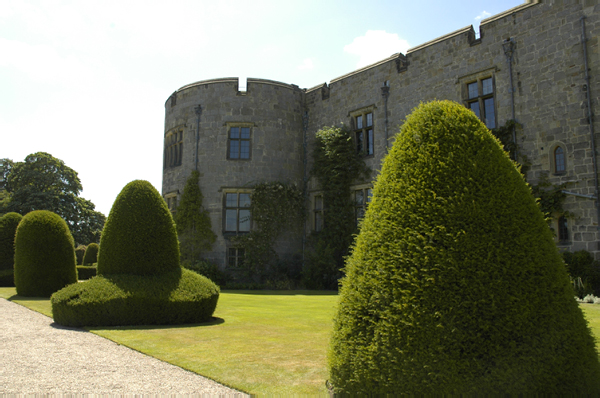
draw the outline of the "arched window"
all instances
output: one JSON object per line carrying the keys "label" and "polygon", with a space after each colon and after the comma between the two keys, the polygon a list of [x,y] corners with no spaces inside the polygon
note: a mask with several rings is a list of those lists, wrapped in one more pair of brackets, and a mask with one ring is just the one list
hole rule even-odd
{"label": "arched window", "polygon": [[557,146],[554,151],[554,172],[558,174],[560,173],[564,173],[566,171],[565,158],[565,152],[562,146]]}
{"label": "arched window", "polygon": [[565,242],[569,240],[569,237],[567,220],[564,216],[560,216],[558,219],[558,238],[559,242]]}

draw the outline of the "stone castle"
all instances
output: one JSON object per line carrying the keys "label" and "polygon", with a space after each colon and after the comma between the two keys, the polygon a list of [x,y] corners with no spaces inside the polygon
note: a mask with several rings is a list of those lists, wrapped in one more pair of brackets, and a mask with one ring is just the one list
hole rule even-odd
{"label": "stone castle", "polygon": [[[344,124],[354,131],[355,144],[375,176],[404,119],[419,103],[437,99],[447,99],[459,102],[471,109],[492,129],[515,119],[522,127],[513,135],[518,147],[516,155],[518,161],[530,164],[526,178],[532,185],[545,181],[555,185],[565,183],[567,217],[555,217],[552,222],[558,246],[565,251],[588,250],[600,259],[599,237],[598,176],[595,138],[600,126],[593,116],[599,110],[600,80],[600,6],[596,0],[545,0],[535,3],[527,3],[481,21],[479,38],[469,26],[385,59],[312,88],[304,89],[292,84],[248,78],[246,91],[240,91],[238,78],[221,78],[201,81],[184,86],[172,94],[165,104],[164,165],[162,195],[174,212],[190,172],[197,168],[200,173],[200,185],[217,240],[207,258],[223,268],[240,266],[244,254],[232,244],[231,237],[252,229],[248,208],[252,188],[256,183],[278,181],[302,186],[307,178],[307,232],[321,229],[323,205],[318,184],[309,177],[315,133],[323,127]],[[287,235],[277,242],[276,249],[281,258],[302,252],[302,236]],[[353,192],[357,218],[368,204],[372,181],[356,181]]]}

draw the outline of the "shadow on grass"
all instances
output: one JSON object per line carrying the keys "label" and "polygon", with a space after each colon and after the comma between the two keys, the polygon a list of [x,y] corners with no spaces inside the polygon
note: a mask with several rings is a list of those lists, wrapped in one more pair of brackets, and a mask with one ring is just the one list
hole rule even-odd
{"label": "shadow on grass", "polygon": [[25,301],[48,301],[49,299],[49,297],[32,297],[16,295],[16,294],[7,299],[7,300],[12,301],[18,300]]}
{"label": "shadow on grass", "polygon": [[328,290],[248,290],[222,289],[220,293],[235,294],[258,295],[271,295],[304,296],[310,296],[333,295],[338,295],[338,291]]}
{"label": "shadow on grass", "polygon": [[147,330],[178,329],[188,328],[195,327],[205,327],[219,325],[225,323],[225,319],[217,317],[212,317],[209,321],[201,323],[185,324],[176,324],[154,325],[136,325],[114,326],[108,326],[104,327],[100,326],[88,327],[84,327],[86,331],[90,331],[92,332],[102,330]]}

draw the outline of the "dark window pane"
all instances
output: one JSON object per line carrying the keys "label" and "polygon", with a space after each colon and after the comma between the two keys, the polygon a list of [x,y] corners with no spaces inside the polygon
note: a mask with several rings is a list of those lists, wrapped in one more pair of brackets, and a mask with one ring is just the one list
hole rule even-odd
{"label": "dark window pane", "polygon": [[565,170],[565,156],[564,151],[562,147],[557,147],[555,150],[554,154],[555,162],[555,172],[557,173],[564,172]]}
{"label": "dark window pane", "polygon": [[230,143],[230,156],[228,156],[232,159],[238,159],[239,157],[239,144],[240,142],[236,140],[231,140]]}
{"label": "dark window pane", "polygon": [[315,215],[315,230],[317,231],[321,231],[323,227],[323,213],[321,212],[316,212]]}
{"label": "dark window pane", "polygon": [[479,102],[473,102],[469,103],[469,108],[475,113],[477,117],[481,118],[479,104]]}
{"label": "dark window pane", "polygon": [[374,141],[373,130],[368,130],[367,133],[367,154],[369,155],[373,155],[374,151]]}
{"label": "dark window pane", "polygon": [[492,78],[489,78],[482,80],[482,87],[483,95],[485,95],[492,94],[493,92]]}
{"label": "dark window pane", "polygon": [[362,131],[356,133],[356,142],[357,152],[360,153],[363,151],[363,133]]}
{"label": "dark window pane", "polygon": [[241,130],[241,138],[244,139],[249,139],[250,137],[250,128],[246,127],[242,127]]}
{"label": "dark window pane", "polygon": [[558,235],[559,241],[567,241],[569,237],[568,236],[568,229],[566,217],[562,216],[558,218]]}
{"label": "dark window pane", "polygon": [[373,125],[372,114],[373,113],[369,113],[367,114],[366,115],[366,126],[369,127]]}
{"label": "dark window pane", "polygon": [[[228,260],[228,266],[231,267],[235,267],[237,266],[236,261],[237,259],[235,255],[230,253]],[[233,250],[235,249],[230,249]]]}
{"label": "dark window pane", "polygon": [[362,115],[356,117],[356,128],[358,129],[362,129],[363,127]]}
{"label": "dark window pane", "polygon": [[239,196],[240,201],[239,206],[240,207],[249,207],[251,202],[250,196],[252,196],[248,193],[240,193]]}
{"label": "dark window pane", "polygon": [[226,207],[230,208],[233,207],[237,207],[237,193],[227,193],[226,196]]}
{"label": "dark window pane", "polygon": [[364,194],[362,190],[359,190],[355,191],[355,205],[358,206],[362,206],[364,203]]}
{"label": "dark window pane", "polygon": [[495,120],[494,99],[492,98],[488,98],[484,100],[485,114],[485,118],[486,126],[490,129],[496,128],[495,127]]}
{"label": "dark window pane", "polygon": [[475,83],[468,84],[468,91],[469,99],[478,97],[478,84],[477,82],[473,82]]}
{"label": "dark window pane", "polygon": [[249,159],[250,157],[250,142],[245,140],[240,142],[241,147],[240,150],[240,158],[243,159]]}
{"label": "dark window pane", "polygon": [[250,210],[239,210],[239,231],[242,232],[246,232],[250,231]]}
{"label": "dark window pane", "polygon": [[322,196],[316,196],[315,199],[315,210],[321,210],[323,207],[323,200]]}
{"label": "dark window pane", "polygon": [[371,188],[367,188],[367,203],[370,203],[372,198],[372,190]]}
{"label": "dark window pane", "polygon": [[230,130],[230,138],[234,139],[238,139],[239,137],[239,128],[237,127],[232,127]]}
{"label": "dark window pane", "polygon": [[228,231],[233,231],[233,232],[237,231],[237,210],[233,209],[227,209],[226,212],[226,221],[225,230]]}

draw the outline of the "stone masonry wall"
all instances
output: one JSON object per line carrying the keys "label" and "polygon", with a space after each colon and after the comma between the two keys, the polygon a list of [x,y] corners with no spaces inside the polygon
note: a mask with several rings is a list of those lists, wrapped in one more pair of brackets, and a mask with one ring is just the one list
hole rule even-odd
{"label": "stone masonry wall", "polygon": [[[550,0],[537,3],[527,3],[482,21],[479,40],[470,26],[386,59],[313,88],[301,90],[292,85],[249,78],[247,94],[238,92],[237,79],[219,79],[200,82],[185,86],[176,92],[176,106],[166,105],[165,134],[178,126],[185,126],[183,166],[164,170],[163,194],[183,189],[185,179],[193,168],[196,120],[193,108],[200,103],[203,109],[200,131],[199,169],[201,173],[201,186],[218,240],[209,258],[224,265],[226,242],[221,233],[223,191],[229,188],[249,187],[258,182],[279,180],[301,184],[304,173],[302,116],[306,110],[308,116],[306,172],[310,171],[315,133],[324,126],[351,125],[353,112],[367,109],[373,113],[374,139],[374,156],[364,158],[375,179],[386,152],[407,115],[420,103],[436,99],[447,99],[466,104],[468,83],[489,77],[493,78],[495,125],[500,126],[512,119],[511,76],[504,46],[510,38],[513,44],[512,67],[515,118],[522,126],[517,135],[519,161],[531,165],[526,179],[533,185],[547,179],[551,184],[568,183],[565,207],[573,216],[568,218],[569,240],[559,244],[565,250],[588,250],[600,258],[597,212],[594,200],[576,195],[595,195],[595,179],[587,101],[589,91],[593,113],[599,113],[600,87],[600,7],[595,0]],[[227,122],[253,122],[252,161],[231,161],[226,160],[227,138]],[[566,172],[556,175],[552,172],[553,152],[558,145],[566,150]],[[292,253],[301,247],[301,238],[293,235],[277,245],[281,253]],[[582,36],[582,17],[585,23],[590,82],[588,91],[586,86]],[[315,180],[309,180],[309,197],[320,190]],[[596,134],[600,133],[600,123],[594,121],[593,128]],[[389,90],[386,113],[384,90]],[[363,186],[371,181],[356,181],[356,186]]]}

